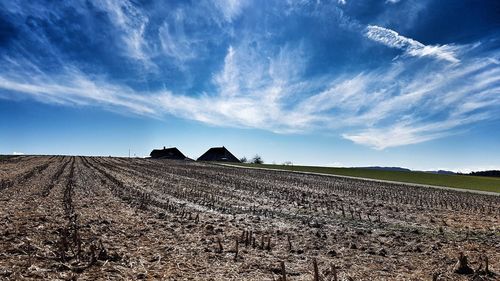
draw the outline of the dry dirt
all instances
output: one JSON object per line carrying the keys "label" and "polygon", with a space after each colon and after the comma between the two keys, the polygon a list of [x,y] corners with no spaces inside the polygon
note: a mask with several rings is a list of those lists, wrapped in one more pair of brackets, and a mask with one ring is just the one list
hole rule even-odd
{"label": "dry dirt", "polygon": [[[498,280],[500,272],[500,196],[494,196],[370,181],[273,171],[243,169],[203,163],[161,160],[93,157],[22,156],[0,160],[0,280],[139,280],[283,280],[282,262],[284,262],[286,280],[401,280]],[[466,255],[473,272],[464,275],[455,273],[453,269],[460,252]]]}

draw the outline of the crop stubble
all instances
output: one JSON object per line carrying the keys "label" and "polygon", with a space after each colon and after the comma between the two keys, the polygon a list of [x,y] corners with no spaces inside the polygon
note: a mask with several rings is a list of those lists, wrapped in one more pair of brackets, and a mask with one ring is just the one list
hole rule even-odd
{"label": "crop stubble", "polygon": [[[111,279],[223,280],[332,280],[433,280],[496,280],[500,266],[500,197],[412,186],[273,171],[241,169],[194,162],[98,157],[63,157],[25,156],[0,160],[0,280],[23,279],[71,279],[88,280]],[[470,267],[476,269],[483,263],[481,274],[460,275],[452,271],[460,251],[467,255]],[[489,262],[490,276],[484,273],[485,257]]]}

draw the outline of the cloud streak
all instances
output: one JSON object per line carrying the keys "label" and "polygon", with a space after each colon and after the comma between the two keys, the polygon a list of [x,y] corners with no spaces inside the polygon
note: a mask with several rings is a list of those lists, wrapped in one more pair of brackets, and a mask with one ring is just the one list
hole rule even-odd
{"label": "cloud streak", "polygon": [[456,48],[448,45],[436,46],[425,45],[413,39],[405,37],[390,29],[374,25],[369,25],[366,29],[365,35],[370,39],[385,45],[389,47],[403,50],[407,55],[419,57],[432,57],[436,59],[447,61],[453,63],[458,63],[460,60],[456,56],[455,52]]}
{"label": "cloud streak", "polygon": [[[72,106],[93,106],[116,112],[160,119],[174,116],[217,126],[260,129],[280,133],[297,133],[324,132],[336,134],[352,142],[379,150],[424,142],[461,133],[474,124],[495,119],[500,115],[500,82],[499,53],[487,42],[465,45],[426,45],[389,29],[374,25],[360,28],[360,23],[351,19],[335,6],[333,20],[325,16],[318,1],[314,6],[308,1],[293,2],[295,14],[305,5],[309,11],[300,16],[313,18],[320,14],[317,37],[295,36],[296,30],[289,30],[277,25],[280,8],[268,9],[276,13],[266,19],[269,24],[256,28],[254,21],[245,21],[245,8],[252,4],[247,1],[204,1],[192,9],[178,4],[166,18],[131,2],[107,0],[93,3],[98,12],[105,15],[110,45],[116,44],[120,53],[112,71],[101,65],[88,65],[87,59],[75,60],[58,39],[64,30],[46,13],[25,27],[21,37],[30,38],[25,45],[15,41],[11,52],[3,50],[0,54],[0,96],[7,98],[33,98],[40,102]],[[341,59],[334,56],[346,48],[329,48],[321,53],[323,36],[334,38],[326,44],[338,44],[332,30],[322,30],[325,20],[331,20],[339,25],[335,32],[350,33],[353,46],[363,46],[365,42],[374,42],[403,51],[404,55],[392,60],[392,52],[381,64],[360,69],[336,65]],[[12,14],[25,16],[20,22],[27,22],[31,12],[14,5]],[[193,87],[187,87],[178,69],[193,76]],[[137,71],[136,61],[154,69],[155,73]],[[204,7],[209,14],[202,24],[197,25]],[[357,56],[364,48],[353,48],[347,59]],[[114,53],[105,50],[98,59],[106,60]],[[70,7],[85,16],[93,15],[91,11]],[[212,32],[196,31],[207,24]],[[56,15],[61,18],[66,14],[54,9]],[[93,50],[89,60],[98,53]],[[43,27],[54,26],[55,31]],[[238,31],[233,24],[243,28]],[[362,59],[372,59],[370,54]],[[292,17],[288,12],[283,18]]]}
{"label": "cloud streak", "polygon": [[[213,78],[217,91],[196,96],[180,95],[168,90],[149,92],[140,92],[124,86],[110,83],[103,77],[91,77],[73,68],[67,68],[63,74],[51,77],[32,71],[29,79],[0,74],[0,89],[22,93],[44,102],[81,106],[98,106],[161,119],[166,114],[220,126],[264,129],[280,133],[299,133],[318,129],[338,131],[345,139],[380,150],[386,148],[419,143],[459,133],[467,125],[496,118],[500,108],[500,74],[497,61],[487,58],[477,58],[465,61],[460,65],[435,65],[433,70],[422,70],[409,77],[405,70],[407,62],[393,63],[390,67],[350,76],[301,81],[301,71],[307,64],[297,59],[303,51],[301,46],[280,48],[272,58],[263,58],[253,54],[243,45],[235,47],[229,47],[221,69]],[[448,75],[439,75],[442,71]],[[328,86],[320,90],[323,84]]]}
{"label": "cloud streak", "polygon": [[115,27],[121,32],[121,39],[124,44],[125,54],[132,58],[143,62],[148,66],[152,65],[149,54],[147,43],[144,37],[145,29],[149,20],[147,16],[145,15],[130,2],[127,0],[123,1],[119,0],[106,0],[104,1],[93,1],[93,5],[94,5],[106,13]]}
{"label": "cloud streak", "polygon": [[215,6],[219,9],[222,14],[224,19],[228,22],[230,22],[234,20],[240,15],[244,8],[248,5],[248,1],[246,0],[214,0],[213,2]]}

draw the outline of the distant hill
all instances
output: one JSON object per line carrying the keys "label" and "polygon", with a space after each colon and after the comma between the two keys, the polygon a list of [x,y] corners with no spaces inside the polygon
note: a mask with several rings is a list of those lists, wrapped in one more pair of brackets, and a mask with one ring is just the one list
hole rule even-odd
{"label": "distant hill", "polygon": [[388,167],[374,166],[370,166],[368,167],[358,167],[356,168],[365,169],[381,170],[390,171],[400,171],[411,172],[411,170],[406,168],[396,167]]}
{"label": "distant hill", "polygon": [[468,174],[472,176],[477,176],[494,177],[500,177],[500,170],[490,170],[486,171],[484,171],[472,172]]}
{"label": "distant hill", "polygon": [[448,175],[452,175],[456,174],[455,172],[444,170],[439,170],[437,171],[425,171],[426,173],[441,174]]}
{"label": "distant hill", "polygon": [[422,172],[435,174],[450,175],[457,174],[454,172],[445,170],[429,171],[423,171],[411,170],[406,168],[398,167],[392,167],[374,166],[370,166],[368,167],[358,167],[356,168],[366,169],[379,170],[388,171],[392,171],[411,172]]}

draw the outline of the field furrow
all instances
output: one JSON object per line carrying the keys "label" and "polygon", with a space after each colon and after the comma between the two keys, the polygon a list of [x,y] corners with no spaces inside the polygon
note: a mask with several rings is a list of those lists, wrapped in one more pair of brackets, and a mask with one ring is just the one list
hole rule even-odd
{"label": "field furrow", "polygon": [[[317,175],[303,175],[289,172],[243,169],[199,162],[99,157],[60,157],[14,157],[0,161],[1,180],[12,182],[0,190],[0,280],[24,279],[133,280],[280,280],[284,263],[286,280],[382,280],[480,280],[497,280],[500,270],[500,197],[405,185]],[[453,269],[460,252],[468,256],[469,265],[476,275],[459,275]]]}

